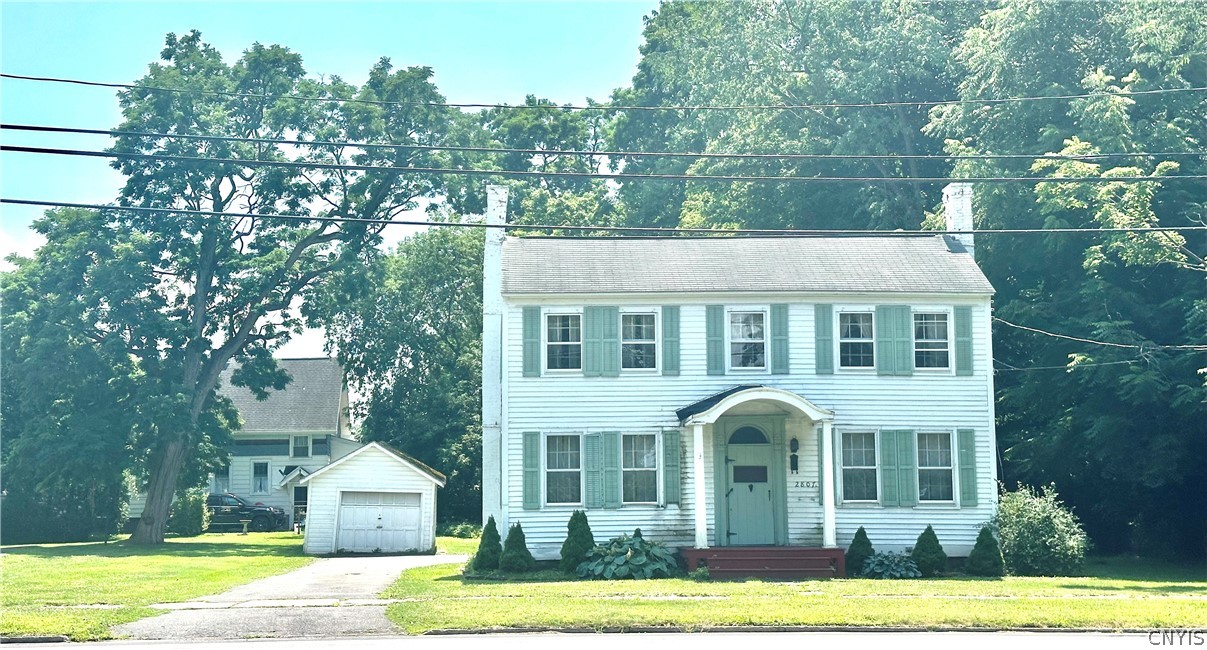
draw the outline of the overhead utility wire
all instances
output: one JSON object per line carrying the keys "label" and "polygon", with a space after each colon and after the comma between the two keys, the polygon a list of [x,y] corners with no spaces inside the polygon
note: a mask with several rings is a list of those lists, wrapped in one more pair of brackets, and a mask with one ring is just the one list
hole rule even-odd
{"label": "overhead utility wire", "polygon": [[1176,345],[1154,344],[1128,344],[1083,338],[1050,332],[1036,328],[1020,325],[1007,321],[994,315],[993,320],[1011,327],[1051,337],[1102,346],[1140,350],[1165,349],[1207,351],[1207,345]]}
{"label": "overhead utility wire", "polygon": [[1084,228],[961,230],[828,230],[684,228],[618,226],[590,226],[543,224],[488,224],[480,222],[459,222],[365,218],[361,217],[332,217],[313,215],[229,212],[168,208],[79,203],[24,199],[0,198],[0,204],[54,207],[62,207],[146,213],[178,214],[192,216],[205,216],[302,221],[318,221],[444,227],[459,227],[516,230],[549,230],[654,233],[669,235],[694,234],[732,234],[786,237],[801,236],[847,236],[910,237],[948,235],[1088,233],[1109,233],[1187,231],[1207,231],[1207,226],[1186,226],[1143,228]]}
{"label": "overhead utility wire", "polygon": [[191,94],[221,96],[248,99],[292,99],[302,101],[354,103],[384,106],[396,105],[403,106],[502,109],[550,109],[603,111],[728,110],[772,110],[846,108],[888,108],[972,104],[993,104],[1034,101],[1078,99],[1105,96],[1118,96],[1122,97],[1204,91],[1207,87],[1172,88],[1122,92],[1098,92],[1094,93],[1000,98],[848,103],[693,105],[665,105],[653,106],[600,104],[596,105],[538,105],[487,103],[415,102],[292,95],[273,95],[217,91],[210,91],[62,78],[0,73],[0,78],[39,82],[61,83],[87,86]]}
{"label": "overhead utility wire", "polygon": [[83,150],[5,145],[0,145],[0,151],[23,153],[137,160],[154,160],[238,165],[248,167],[275,167],[348,171],[371,171],[444,175],[530,177],[587,178],[593,179],[752,182],[816,183],[841,182],[878,183],[922,183],[1053,182],[1067,183],[1146,182],[1163,182],[1173,180],[1205,180],[1207,175],[1067,177],[860,177],[672,174],[642,174],[603,172],[582,172],[415,167],[409,166],[400,167],[288,161],[272,161]]}
{"label": "overhead utility wire", "polygon": [[317,141],[136,131],[91,129],[2,123],[0,129],[31,132],[62,133],[127,137],[167,138],[200,141],[235,142],[326,147],[351,147],[369,149],[436,151],[454,151],[480,153],[509,153],[539,155],[569,155],[623,157],[683,157],[721,159],[769,159],[906,160],[927,159],[950,160],[1039,159],[1064,160],[1088,160],[1101,158],[1170,157],[1207,157],[1207,152],[1119,152],[1084,154],[966,154],[944,155],[908,154],[790,154],[699,152],[648,152],[477,147],[444,145],[388,144],[341,141]]}
{"label": "overhead utility wire", "polygon": [[1144,360],[1138,358],[1128,360],[1104,362],[1092,362],[1080,363],[1072,365],[1037,366],[1023,367],[1015,367],[997,359],[992,360],[1008,367],[1004,368],[993,368],[994,372],[1018,372],[1031,371],[1054,370],[1063,370],[1070,371],[1079,368],[1095,366],[1104,366],[1130,364],[1135,364]]}

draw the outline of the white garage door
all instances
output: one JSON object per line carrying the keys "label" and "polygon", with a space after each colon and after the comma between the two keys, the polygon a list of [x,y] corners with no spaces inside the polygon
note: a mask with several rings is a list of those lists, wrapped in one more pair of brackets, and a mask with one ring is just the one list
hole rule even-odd
{"label": "white garage door", "polygon": [[336,548],[341,551],[354,552],[394,552],[420,549],[421,495],[417,493],[344,492],[342,496],[339,517],[339,528]]}

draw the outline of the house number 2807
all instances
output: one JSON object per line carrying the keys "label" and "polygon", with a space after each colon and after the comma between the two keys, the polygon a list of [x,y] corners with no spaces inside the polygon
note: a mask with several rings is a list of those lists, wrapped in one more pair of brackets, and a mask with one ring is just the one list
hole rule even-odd
{"label": "house number 2807", "polygon": [[799,488],[818,488],[818,481],[795,481],[792,487]]}

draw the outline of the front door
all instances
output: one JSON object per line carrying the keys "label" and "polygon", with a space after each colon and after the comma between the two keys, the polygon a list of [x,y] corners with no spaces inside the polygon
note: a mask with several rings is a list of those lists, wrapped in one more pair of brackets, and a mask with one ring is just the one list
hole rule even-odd
{"label": "front door", "polygon": [[729,545],[771,545],[775,543],[773,476],[773,448],[766,435],[757,427],[745,426],[734,431],[727,444],[728,484],[726,488],[728,539]]}

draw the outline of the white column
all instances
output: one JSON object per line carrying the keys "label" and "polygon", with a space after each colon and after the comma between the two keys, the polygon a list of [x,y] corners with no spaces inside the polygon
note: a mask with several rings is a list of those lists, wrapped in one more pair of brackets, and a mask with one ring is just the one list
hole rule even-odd
{"label": "white column", "polygon": [[705,480],[704,439],[704,424],[699,424],[691,424],[693,439],[693,466],[694,500],[695,548],[708,548],[707,533],[707,504]]}
{"label": "white column", "polygon": [[820,440],[823,467],[821,491],[823,510],[823,546],[830,548],[837,546],[836,535],[835,496],[834,490],[835,482],[835,471],[833,447],[832,422],[826,419],[822,424]]}

